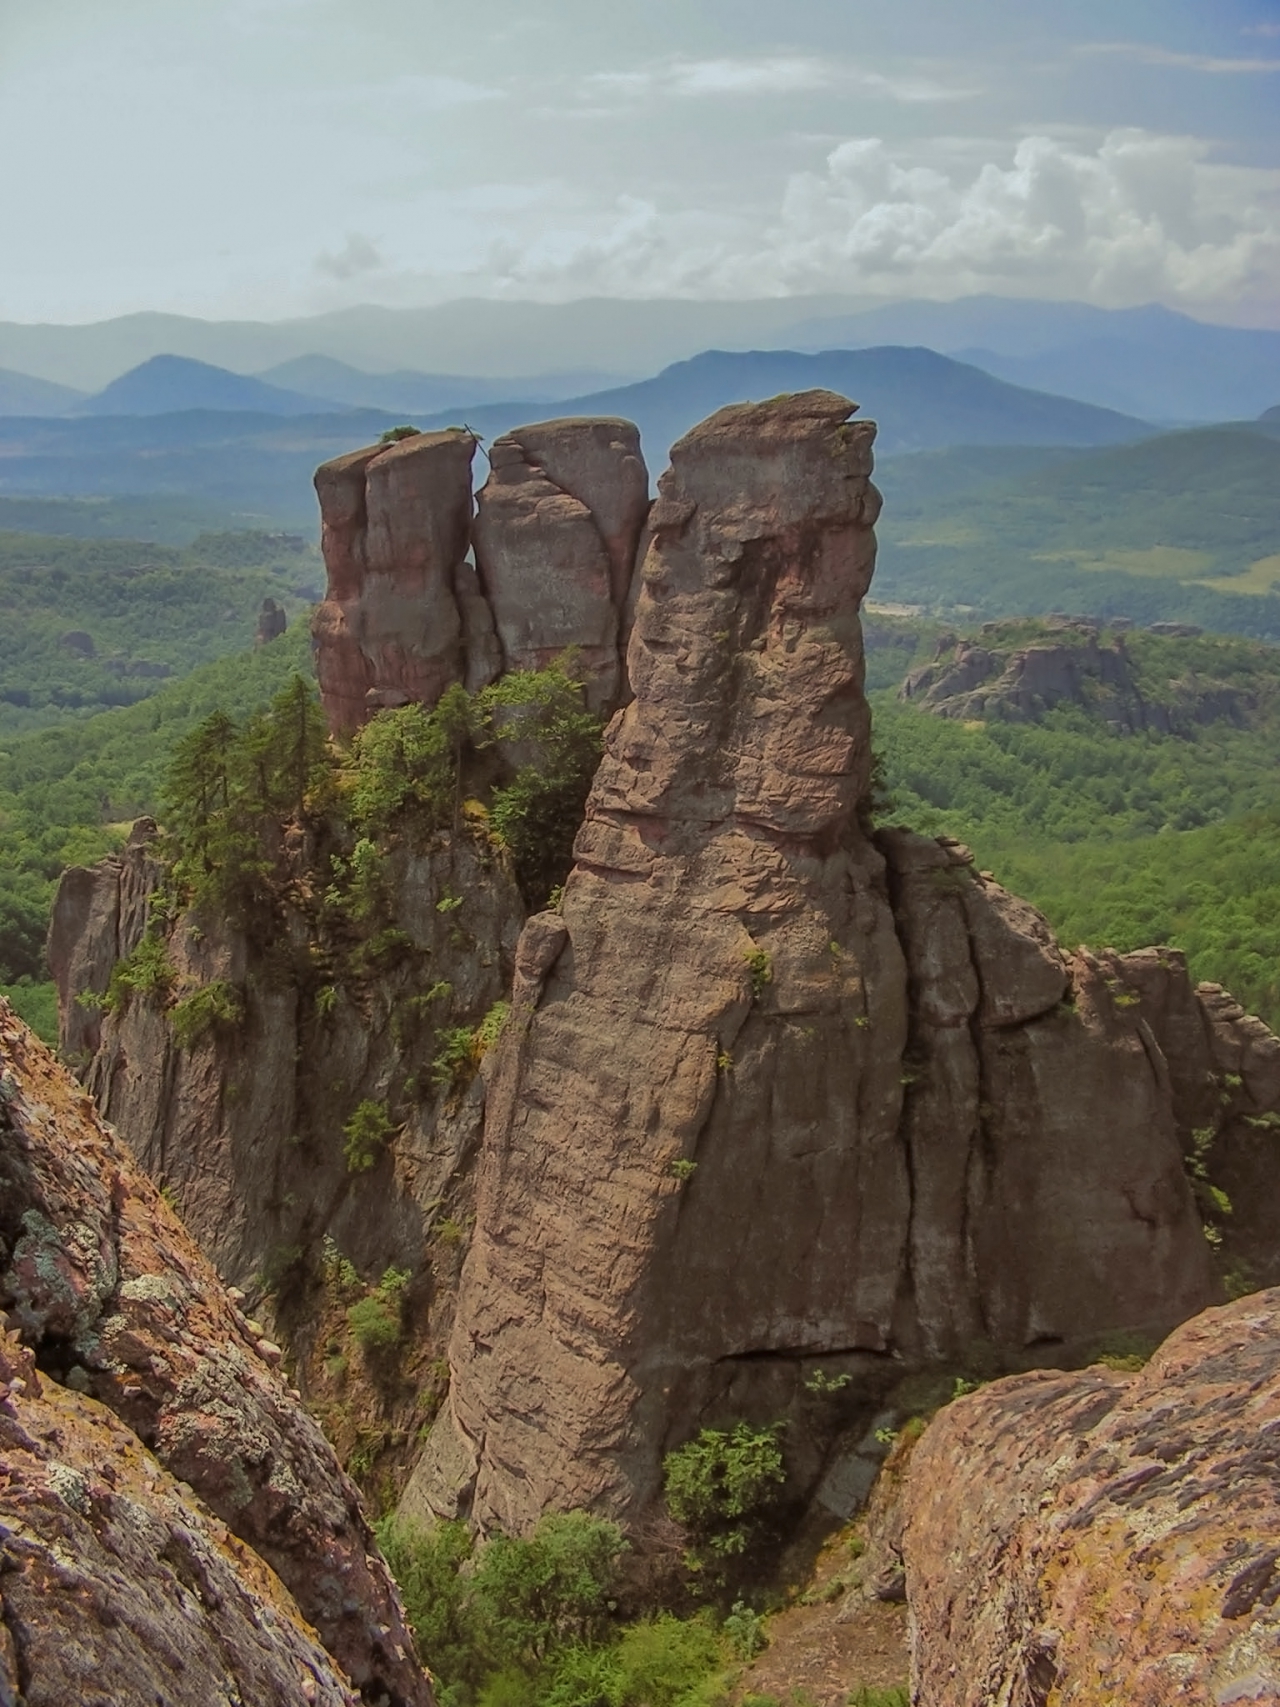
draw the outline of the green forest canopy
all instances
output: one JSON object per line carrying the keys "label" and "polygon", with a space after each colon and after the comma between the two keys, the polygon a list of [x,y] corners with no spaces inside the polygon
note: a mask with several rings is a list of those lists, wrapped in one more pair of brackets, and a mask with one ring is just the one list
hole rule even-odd
{"label": "green forest canopy", "polygon": [[162,683],[252,644],[263,598],[273,597],[292,617],[319,597],[325,575],[316,549],[302,539],[276,533],[206,533],[185,549],[118,539],[82,539],[0,532],[0,737],[149,698]]}
{"label": "green forest canopy", "polygon": [[[883,755],[894,820],[968,841],[982,867],[1042,908],[1066,942],[1131,948],[1163,940],[1188,951],[1195,976],[1223,983],[1271,1024],[1280,1024],[1280,791],[1276,770],[1280,653],[1241,642],[1132,635],[1129,645],[1149,683],[1196,670],[1243,685],[1261,708],[1249,727],[1212,721],[1185,737],[1115,734],[1078,707],[1063,707],[1032,723],[955,723],[896,700],[895,683],[930,647],[936,628],[872,618],[867,624],[876,745]],[[0,743],[0,980],[42,977],[42,944],[53,889],[63,864],[94,859],[117,842],[133,816],[156,809],[171,748],[220,707],[238,719],[268,703],[296,671],[309,669],[305,627],[299,624],[266,649],[203,666],[181,682],[166,683],[146,702]]]}

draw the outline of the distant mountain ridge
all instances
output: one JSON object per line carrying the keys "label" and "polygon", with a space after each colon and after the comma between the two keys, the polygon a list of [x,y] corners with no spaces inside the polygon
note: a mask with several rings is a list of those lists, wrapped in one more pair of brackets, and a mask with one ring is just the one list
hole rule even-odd
{"label": "distant mountain ridge", "polygon": [[37,417],[67,414],[85,400],[85,394],[75,389],[27,374],[5,369],[0,371],[0,416],[16,416]]}
{"label": "distant mountain ridge", "polygon": [[[558,415],[617,415],[639,425],[651,473],[661,472],[670,445],[709,413],[730,403],[767,398],[785,392],[825,387],[858,401],[862,415],[879,421],[878,452],[887,456],[957,444],[1048,445],[1078,447],[1124,443],[1151,434],[1149,423],[1108,410],[1014,386],[925,348],[889,347],[864,350],[707,352],[667,368],[650,380],[566,400],[555,406]],[[490,438],[528,421],[528,412],[521,404],[484,405],[469,411],[467,423]],[[418,425],[445,426],[451,420],[443,414]]]}
{"label": "distant mountain ridge", "polygon": [[[1253,418],[1280,398],[1280,331],[1214,325],[1157,305],[1111,310],[1083,303],[977,296],[948,301],[875,302],[843,295],[739,301],[585,299],[567,303],[461,300],[419,309],[353,308],[318,316],[275,322],[204,321],[176,315],[136,314],[85,326],[0,324],[0,366],[92,393],[156,354],[181,355],[314,395],[402,409],[403,398],[328,389],[274,370],[320,357],[379,378],[404,373],[504,382],[507,397],[530,396],[529,385],[553,376],[583,381],[551,388],[564,397],[606,388],[605,374],[647,375],[705,349],[823,349],[922,344],[962,360],[966,351],[997,376],[1150,419],[1215,420]],[[494,393],[475,389],[470,401],[493,401]],[[441,410],[463,400],[449,394],[438,402]],[[600,369],[599,385],[585,376]]]}
{"label": "distant mountain ridge", "polygon": [[[152,416],[196,410],[236,411],[285,416],[316,414],[318,400],[210,364],[171,354],[160,354],[130,370],[78,406],[76,413],[101,416]],[[326,401],[323,408],[339,412],[344,405]]]}

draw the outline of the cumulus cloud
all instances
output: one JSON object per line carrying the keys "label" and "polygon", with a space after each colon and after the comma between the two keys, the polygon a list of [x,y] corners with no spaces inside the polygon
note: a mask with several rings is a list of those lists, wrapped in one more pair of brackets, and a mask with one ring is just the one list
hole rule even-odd
{"label": "cumulus cloud", "polygon": [[967,145],[924,164],[902,155],[877,137],[849,138],[831,149],[822,168],[791,175],[777,213],[753,226],[710,210],[665,211],[650,202],[629,201],[585,230],[564,230],[503,261],[507,283],[540,291],[742,296],[821,291],[949,296],[978,290],[1072,296],[1112,305],[1154,299],[1188,304],[1264,298],[1280,289],[1280,171],[1215,164],[1203,142],[1120,129],[1092,147],[1045,135],[1028,135],[1002,160],[973,161]]}
{"label": "cumulus cloud", "polygon": [[334,279],[344,281],[382,270],[385,264],[381,255],[370,239],[358,232],[347,233],[344,245],[336,252],[322,252],[316,259],[314,264],[317,271]]}

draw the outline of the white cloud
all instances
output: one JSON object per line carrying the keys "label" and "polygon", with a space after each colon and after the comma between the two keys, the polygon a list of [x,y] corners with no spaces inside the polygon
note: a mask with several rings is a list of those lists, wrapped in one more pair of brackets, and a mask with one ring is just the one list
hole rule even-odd
{"label": "white cloud", "polygon": [[594,73],[583,81],[590,97],[606,95],[635,100],[666,96],[676,98],[707,98],[725,96],[791,95],[825,89],[860,89],[911,104],[970,99],[979,90],[947,84],[924,72],[894,75],[868,70],[844,60],[811,56],[776,56],[755,58],[678,59],[645,70],[617,73]]}
{"label": "white cloud", "polygon": [[[1142,43],[1091,43],[1080,45],[1077,50],[1081,54],[1120,56],[1155,67],[1188,69],[1214,75],[1261,74],[1280,72],[1280,59],[1268,59],[1253,57],[1221,57],[1176,51]],[[1264,25],[1254,33],[1265,34],[1280,33]]]}
{"label": "white cloud", "polygon": [[1272,299],[1280,289],[1280,171],[1214,165],[1204,144],[1192,139],[1119,129],[1091,147],[1046,135],[1026,136],[1004,160],[940,154],[925,162],[904,157],[877,138],[849,138],[830,150],[823,169],[792,174],[776,216],[750,227],[744,219],[708,210],[663,211],[650,200],[621,203],[583,228],[581,222],[502,255],[499,265],[506,288],[548,295],[576,294],[753,296],[819,291],[946,296],[981,290],[1074,296],[1109,304],[1157,300],[1189,304]]}

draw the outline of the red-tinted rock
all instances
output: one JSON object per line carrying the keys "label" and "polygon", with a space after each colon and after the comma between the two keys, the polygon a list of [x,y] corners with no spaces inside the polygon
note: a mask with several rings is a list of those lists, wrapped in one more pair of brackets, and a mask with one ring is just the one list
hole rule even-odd
{"label": "red-tinted rock", "polygon": [[572,647],[586,676],[590,704],[611,710],[621,697],[623,622],[642,525],[649,506],[647,477],[635,426],[612,419],[568,419],[517,429],[493,442],[490,475],[478,495],[475,528],[476,557],[481,583],[493,613],[506,669],[539,669]]}
{"label": "red-tinted rock", "polygon": [[463,430],[415,435],[386,446],[370,447],[322,465],[314,478],[322,516],[322,546],[328,574],[328,592],[313,619],[317,671],[326,712],[334,733],[350,733],[381,707],[416,702],[434,705],[446,687],[464,678],[466,667],[455,581],[467,553],[472,507],[470,468],[476,441]]}
{"label": "red-tinted rock", "polygon": [[917,1445],[908,1471],[902,1544],[911,1614],[914,1701],[921,1707],[1024,1707],[1171,1706],[1177,1702],[1234,1703],[1280,1701],[1280,1499],[1275,1440],[1280,1431],[1280,1294],[1273,1290],[1203,1314],[1176,1332],[1139,1375],[1101,1369],[1011,1377],[947,1406]]}
{"label": "red-tinted rock", "polygon": [[100,1402],[282,1580],[338,1665],[368,1700],[431,1707],[431,1686],[416,1661],[398,1598],[351,1485],[318,1428],[256,1346],[259,1336],[232,1305],[216,1275],[121,1142],[99,1119],[89,1099],[0,1000],[0,1296],[11,1322],[51,1376]]}

